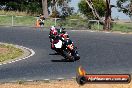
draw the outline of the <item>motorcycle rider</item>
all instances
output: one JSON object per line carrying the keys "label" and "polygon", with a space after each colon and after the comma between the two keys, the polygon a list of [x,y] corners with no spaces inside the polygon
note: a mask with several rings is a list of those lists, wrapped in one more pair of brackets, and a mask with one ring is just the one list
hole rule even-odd
{"label": "motorcycle rider", "polygon": [[65,49],[69,46],[67,45],[73,46],[73,42],[72,41],[69,37],[68,34],[64,34],[63,37],[64,35],[63,47],[63,49]]}
{"label": "motorcycle rider", "polygon": [[[75,52],[73,51],[74,49],[73,50],[74,46],[73,42],[69,37],[67,33],[67,32],[62,35],[62,39],[63,43],[62,50],[64,50],[63,55],[67,60],[66,53],[67,55],[66,48],[67,50],[69,46],[70,49],[69,49],[71,52]],[[73,54],[74,53],[72,53],[72,54]]]}
{"label": "motorcycle rider", "polygon": [[[80,58],[78,55],[78,53],[76,49],[77,49],[74,45],[72,41],[69,37],[68,33],[66,31],[62,30],[63,31],[58,31],[58,29],[54,26],[53,25],[50,29],[49,37],[50,39],[51,45],[51,49],[55,50],[57,53],[58,54],[62,55],[66,60],[79,60]],[[75,57],[74,58],[74,59],[71,58]]]}
{"label": "motorcycle rider", "polygon": [[56,29],[55,26],[52,26],[50,29],[49,37],[50,39],[51,45],[51,49],[54,49],[54,44],[53,46],[54,42],[53,42],[58,34]]}
{"label": "motorcycle rider", "polygon": [[57,36],[59,36],[63,38],[63,35],[67,33],[68,32],[64,31],[64,28],[59,28],[59,29],[54,26],[51,26],[50,30],[49,37],[51,40],[50,39],[51,43],[53,39]]}
{"label": "motorcycle rider", "polygon": [[58,35],[64,40],[67,40],[65,39],[69,38],[69,36],[67,32],[66,31],[62,31],[61,34]]}
{"label": "motorcycle rider", "polygon": [[63,33],[63,32],[65,28],[61,27],[63,26],[61,24],[59,28],[57,28],[58,35],[59,34]]}
{"label": "motorcycle rider", "polygon": [[50,39],[51,45],[51,49],[53,49],[53,45],[55,40],[60,39],[63,43],[64,44],[63,47],[64,50],[67,46],[68,45],[73,44],[73,43],[69,38],[69,36],[67,32],[65,31],[59,32],[59,34],[57,30],[59,29],[55,28],[55,26],[52,26],[50,29],[49,37]]}
{"label": "motorcycle rider", "polygon": [[50,39],[54,39],[56,35],[57,36],[58,35],[57,31],[55,27],[56,26],[51,26],[49,36]]}

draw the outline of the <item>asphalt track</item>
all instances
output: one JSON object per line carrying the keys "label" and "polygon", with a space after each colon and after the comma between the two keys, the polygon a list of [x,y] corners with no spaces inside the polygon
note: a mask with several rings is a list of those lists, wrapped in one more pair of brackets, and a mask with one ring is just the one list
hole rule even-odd
{"label": "asphalt track", "polygon": [[76,75],[76,71],[77,69],[80,65],[86,69],[87,73],[132,73],[132,35],[125,34],[111,33],[96,32],[82,31],[68,31],[68,33],[76,46],[78,47],[79,55],[80,53],[81,58],[79,61],[73,62],[66,62],[62,61],[63,57],[58,55],[54,55],[55,52],[50,49],[50,43],[48,38],[49,30],[47,29],[42,30],[33,28],[19,27],[0,27],[0,42],[10,43],[24,46],[30,48],[34,50],[36,54],[34,56],[24,60],[22,60],[18,62],[8,64],[0,66],[0,82],[6,82],[22,80],[40,80],[49,79],[64,78],[68,78],[75,77]]}

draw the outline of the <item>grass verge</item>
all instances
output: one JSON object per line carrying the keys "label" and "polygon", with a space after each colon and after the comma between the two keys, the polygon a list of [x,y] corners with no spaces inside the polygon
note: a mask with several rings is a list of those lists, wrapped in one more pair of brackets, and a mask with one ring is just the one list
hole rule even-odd
{"label": "grass verge", "polygon": [[117,31],[126,32],[127,33],[132,32],[132,23],[124,23],[120,24],[114,24],[113,26],[113,30],[111,31]]}
{"label": "grass verge", "polygon": [[15,46],[10,45],[0,44],[0,62],[2,62],[8,60],[15,59],[17,57],[21,56],[23,53],[24,52],[20,49],[13,47]]}

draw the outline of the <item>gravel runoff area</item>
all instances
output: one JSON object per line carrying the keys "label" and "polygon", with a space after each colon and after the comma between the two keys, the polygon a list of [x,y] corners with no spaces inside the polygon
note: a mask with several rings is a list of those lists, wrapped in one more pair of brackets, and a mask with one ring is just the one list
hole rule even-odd
{"label": "gravel runoff area", "polygon": [[53,81],[45,81],[31,82],[25,82],[21,83],[23,82],[13,83],[2,83],[0,84],[0,88],[132,88],[132,82],[127,84],[111,84],[113,83],[109,84],[87,84],[80,86],[82,85],[76,84],[78,83],[74,80],[61,80],[57,81],[53,80],[55,81],[51,80]]}

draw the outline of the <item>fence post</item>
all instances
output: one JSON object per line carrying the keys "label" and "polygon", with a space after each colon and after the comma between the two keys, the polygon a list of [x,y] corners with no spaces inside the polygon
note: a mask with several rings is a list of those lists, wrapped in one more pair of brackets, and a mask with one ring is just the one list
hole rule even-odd
{"label": "fence post", "polygon": [[97,26],[98,24],[98,29],[100,29],[100,27],[99,20],[89,20],[89,22],[96,22]]}
{"label": "fence post", "polygon": [[13,20],[13,15],[12,18],[12,27],[14,25]]}
{"label": "fence post", "polygon": [[57,24],[57,20],[61,18],[52,18],[55,19],[55,27]]}
{"label": "fence post", "polygon": [[58,18],[55,18],[55,27],[56,25],[56,19]]}
{"label": "fence post", "polygon": [[98,29],[100,29],[99,23],[99,19],[98,22]]}

